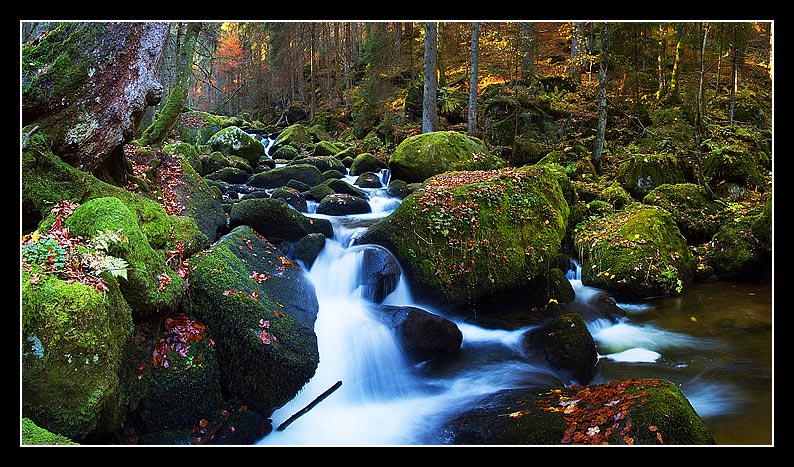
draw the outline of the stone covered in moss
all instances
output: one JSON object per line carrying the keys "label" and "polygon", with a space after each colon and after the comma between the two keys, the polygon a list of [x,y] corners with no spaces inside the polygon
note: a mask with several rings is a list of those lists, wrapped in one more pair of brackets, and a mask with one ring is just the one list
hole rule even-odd
{"label": "stone covered in moss", "polygon": [[190,259],[191,277],[185,307],[186,311],[206,325],[215,342],[223,387],[228,395],[238,399],[266,417],[293,398],[314,374],[319,360],[314,324],[319,306],[314,288],[298,264],[285,258],[274,246],[255,233],[249,226],[239,226],[223,237],[208,250]]}
{"label": "stone covered in moss", "polygon": [[498,169],[505,166],[505,162],[501,159],[492,155],[481,140],[456,131],[440,131],[416,135],[403,140],[397,147],[388,162],[393,178],[400,179],[407,183],[421,182],[434,175],[449,171],[482,170]]}
{"label": "stone covered in moss", "polygon": [[370,153],[362,153],[355,157],[350,167],[349,171],[350,175],[360,175],[364,173],[371,172],[377,173],[381,170],[389,168],[387,163]]}
{"label": "stone covered in moss", "polygon": [[749,215],[727,218],[708,244],[704,245],[700,250],[703,254],[704,261],[721,280],[757,280],[763,277],[767,277],[771,270],[772,258],[771,244],[763,242],[754,236],[753,224],[758,220],[758,213],[751,213]]}
{"label": "stone covered in moss", "polygon": [[198,425],[202,419],[211,419],[221,412],[223,398],[215,345],[204,324],[181,314],[166,318],[164,325],[155,331],[137,333],[140,337],[131,360],[127,388],[130,398],[130,419],[138,435],[171,430],[182,430],[187,434],[190,428]]}
{"label": "stone covered in moss", "polygon": [[663,208],[635,203],[625,210],[580,224],[576,228],[573,236],[574,246],[581,254],[583,284],[609,291],[619,300],[635,300],[657,296],[677,294],[694,278],[695,260],[671,215]]}
{"label": "stone covered in moss", "polygon": [[50,209],[60,200],[69,199],[79,204],[98,197],[114,197],[122,201],[133,214],[152,248],[168,251],[177,249],[176,242],[187,244],[192,243],[195,239],[175,236],[174,219],[166,213],[163,206],[151,199],[101,181],[95,177],[72,167],[52,153],[47,136],[41,132],[33,134],[22,154],[22,214],[23,228],[34,229],[42,219],[49,214]]}
{"label": "stone covered in moss", "polygon": [[271,145],[270,150],[271,156],[283,146],[291,146],[300,152],[300,150],[305,149],[313,142],[313,138],[306,126],[300,123],[295,123],[282,130]]}
{"label": "stone covered in moss", "polygon": [[51,432],[38,426],[31,420],[23,416],[21,424],[21,445],[77,445],[80,443],[77,443],[64,436]]}
{"label": "stone covered in moss", "polygon": [[262,236],[274,243],[281,241],[296,242],[311,232],[318,232],[314,220],[293,209],[285,200],[274,198],[252,198],[241,200],[233,206],[230,213],[229,223],[230,229],[243,225],[249,226]]}
{"label": "stone covered in moss", "polygon": [[231,126],[239,126],[240,123],[238,117],[233,117],[213,114],[201,111],[185,111],[181,115],[174,129],[179,135],[179,139],[184,142],[197,145],[206,144],[211,137],[213,135],[223,128]]}
{"label": "stone covered in moss", "polygon": [[264,147],[261,142],[235,125],[221,129],[213,135],[207,142],[211,147],[213,151],[218,151],[227,156],[238,156],[243,158],[248,162],[251,167],[255,166],[264,152]]}
{"label": "stone covered in moss", "polygon": [[65,222],[72,235],[92,238],[99,232],[104,230],[119,231],[128,239],[127,243],[114,243],[108,253],[113,256],[126,260],[129,265],[126,279],[120,279],[120,286],[125,299],[132,309],[135,319],[142,319],[159,310],[173,309],[181,298],[184,280],[167,265],[165,253],[151,248],[146,237],[138,226],[135,216],[119,199],[111,197],[91,199],[78,207]]}
{"label": "stone covered in moss", "polygon": [[251,176],[247,183],[250,186],[268,189],[284,186],[292,179],[300,181],[310,186],[318,185],[324,181],[322,171],[315,166],[310,164],[297,164],[280,167],[277,167],[271,170],[255,174]]}
{"label": "stone covered in moss", "polygon": [[704,188],[695,184],[688,183],[674,185],[664,184],[656,188],[643,198],[643,203],[664,208],[672,215],[681,232],[691,245],[699,244],[710,240],[719,228],[723,215],[723,209],[720,205],[709,198]]}
{"label": "stone covered in moss", "polygon": [[345,174],[346,168],[342,162],[334,156],[324,155],[314,155],[314,156],[303,158],[299,160],[287,163],[287,166],[301,164],[308,164],[316,166],[321,172],[325,172],[329,170],[335,170]]}
{"label": "stone covered in moss", "polygon": [[711,432],[676,385],[669,381],[658,379],[619,380],[598,385],[566,387],[542,392],[535,389],[506,389],[488,396],[469,409],[463,408],[461,415],[444,425],[444,444],[465,445],[712,445],[716,444]]}
{"label": "stone covered in moss", "polygon": [[546,167],[527,167],[487,171],[451,172],[433,177],[420,189],[409,195],[393,213],[376,223],[358,239],[359,243],[380,243],[395,254],[416,291],[417,297],[444,305],[459,306],[489,294],[525,285],[546,268],[547,261],[558,253],[567,225],[569,211],[558,183],[553,173]]}
{"label": "stone covered in moss", "polygon": [[124,419],[120,391],[120,367],[124,350],[132,334],[133,326],[130,308],[125,301],[114,278],[104,272],[108,290],[104,292],[77,282],[69,283],[51,274],[45,274],[35,277],[23,269],[21,278],[22,298],[22,415],[36,421],[39,426],[79,442],[86,440],[107,439],[119,430]]}
{"label": "stone covered in moss", "polygon": [[640,200],[655,188],[665,184],[674,184],[687,183],[691,181],[691,168],[678,157],[666,154],[641,154],[634,155],[621,164],[618,170],[618,178],[622,185],[635,199]]}

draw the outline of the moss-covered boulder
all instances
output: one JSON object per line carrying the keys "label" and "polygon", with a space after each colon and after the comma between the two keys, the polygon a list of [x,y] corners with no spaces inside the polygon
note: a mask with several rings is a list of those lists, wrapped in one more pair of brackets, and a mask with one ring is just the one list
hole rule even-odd
{"label": "moss-covered boulder", "polygon": [[245,184],[251,176],[251,173],[242,169],[234,167],[223,167],[213,172],[206,174],[205,178],[209,180],[217,180],[225,182],[229,184]]}
{"label": "moss-covered boulder", "polygon": [[51,446],[62,445],[79,445],[79,444],[62,435],[54,433],[38,426],[29,418],[23,417],[21,423],[21,445],[47,445]]}
{"label": "moss-covered boulder", "polygon": [[354,182],[353,185],[357,186],[361,188],[380,188],[383,186],[377,174],[370,172],[365,172],[358,176]]}
{"label": "moss-covered boulder", "polygon": [[305,149],[313,142],[313,138],[307,127],[301,123],[295,123],[282,130],[270,146],[270,154],[272,155],[279,150],[282,146],[291,146],[299,152],[303,149]]}
{"label": "moss-covered boulder", "polygon": [[251,198],[239,201],[231,209],[229,220],[229,227],[233,228],[243,225],[249,226],[262,236],[274,243],[282,241],[295,242],[312,232],[328,233],[321,229],[319,221],[315,226],[315,220],[304,215],[291,207],[285,200],[274,198]]}
{"label": "moss-covered boulder", "polygon": [[459,306],[499,291],[507,291],[526,284],[546,268],[547,261],[558,253],[567,225],[569,211],[556,177],[547,167],[530,167],[485,171],[451,172],[430,178],[421,188],[405,198],[394,212],[371,226],[357,241],[361,243],[375,243],[386,247],[397,257],[415,291],[416,298],[440,305]]}
{"label": "moss-covered boulder", "polygon": [[[713,273],[723,280],[750,280],[754,281],[771,276],[772,256],[771,243],[762,238],[769,232],[770,226],[767,209],[762,206],[757,211],[734,217],[729,216],[709,242],[699,247],[698,252]],[[754,232],[760,232],[762,239],[755,236]],[[766,225],[766,228],[759,228],[758,225]]]}
{"label": "moss-covered boulder", "polygon": [[333,156],[340,152],[344,147],[331,141],[324,140],[320,140],[315,144],[314,149],[312,156],[316,157],[329,156]]}
{"label": "moss-covered boulder", "polygon": [[207,142],[214,151],[218,151],[227,156],[238,156],[244,158],[252,167],[256,165],[260,158],[264,153],[264,147],[261,142],[248,133],[236,126],[232,126],[221,129],[210,138]]}
{"label": "moss-covered boulder", "polygon": [[247,183],[250,186],[268,189],[284,186],[291,180],[298,180],[310,186],[314,186],[321,183],[325,180],[320,169],[313,165],[309,164],[298,164],[278,167],[271,170],[255,174],[250,177]]}
{"label": "moss-covered boulder", "polygon": [[192,167],[194,171],[200,175],[202,174],[203,166],[203,161],[197,150],[196,145],[183,142],[178,142],[174,143],[168,144],[163,147],[163,151],[167,154],[184,158],[187,163]]}
{"label": "moss-covered boulder", "polygon": [[315,155],[313,156],[304,158],[294,161],[288,162],[287,165],[308,164],[316,166],[321,172],[325,172],[329,170],[335,170],[345,174],[346,170],[347,170],[342,161],[331,155],[327,155],[321,156]]}
{"label": "moss-covered boulder", "polygon": [[503,160],[491,154],[482,141],[463,133],[455,131],[438,131],[412,136],[402,141],[396,148],[393,155],[389,158],[388,163],[393,178],[400,179],[408,183],[421,182],[434,175],[449,171],[486,170],[502,168],[506,165]]}
{"label": "moss-covered boulder", "polygon": [[664,208],[635,203],[625,210],[580,224],[576,228],[573,235],[574,245],[581,255],[583,284],[609,291],[620,301],[631,301],[649,297],[679,294],[694,278],[695,260],[673,218]]}
{"label": "moss-covered boulder", "polygon": [[214,172],[223,168],[230,167],[232,164],[228,157],[219,151],[213,151],[202,159],[202,167],[200,173],[203,176]]}
{"label": "moss-covered boulder", "polygon": [[174,129],[179,136],[180,141],[192,144],[201,145],[206,144],[213,135],[222,129],[231,126],[235,126],[239,124],[239,120],[235,117],[213,114],[202,111],[185,111],[181,115]]}
{"label": "moss-covered boulder", "polygon": [[293,188],[287,187],[278,187],[271,194],[271,198],[276,199],[280,199],[284,201],[289,205],[298,211],[304,213],[308,211],[307,202],[304,195],[299,191]]}
{"label": "moss-covered boulder", "polygon": [[[202,238],[198,238],[186,245],[183,239],[179,239],[188,253],[194,253],[201,250],[217,239],[218,231],[225,226],[226,220],[224,212],[217,195],[200,175],[194,167],[195,162],[191,163],[191,159],[198,157],[193,145],[185,143],[176,143],[161,151],[140,146],[130,160],[138,167],[146,167],[144,182],[154,198],[161,199],[171,215],[192,219]],[[184,222],[183,228],[190,229],[188,223]]]}
{"label": "moss-covered boulder", "polygon": [[319,306],[314,287],[298,264],[284,257],[278,249],[247,226],[239,226],[216,242],[211,249],[190,258],[191,277],[184,307],[187,313],[205,324],[214,342],[224,392],[266,417],[293,398],[315,373],[319,359],[317,337],[314,333],[314,324]]}
{"label": "moss-covered boulder", "polygon": [[138,435],[165,431],[180,430],[186,434],[203,419],[209,420],[220,415],[223,404],[223,399],[219,368],[215,351],[215,342],[208,333],[205,325],[182,314],[166,317],[162,326],[153,331],[139,333],[127,385],[130,402],[130,421]]}
{"label": "moss-covered boulder", "polygon": [[709,240],[718,231],[723,215],[723,207],[711,199],[701,185],[688,183],[674,185],[664,184],[654,189],[642,199],[643,203],[664,208],[672,215],[679,229],[690,245],[700,244]]}
{"label": "moss-covered boulder", "polygon": [[342,193],[333,193],[324,197],[318,204],[316,211],[319,214],[334,216],[340,216],[370,213],[372,209],[368,201],[364,198]]}
{"label": "moss-covered boulder", "polygon": [[387,163],[370,153],[362,153],[355,157],[349,169],[350,175],[360,175],[367,172],[373,172],[377,173],[381,170],[389,168]]}
{"label": "moss-covered boulder", "polygon": [[38,426],[78,442],[96,442],[109,440],[121,428],[124,418],[120,381],[120,369],[125,350],[133,331],[131,311],[111,273],[102,273],[107,291],[51,274],[41,274],[35,266],[31,271],[23,268],[21,276],[22,297],[21,302],[21,364],[22,416],[33,420]]}
{"label": "moss-covered boulder", "polygon": [[661,378],[617,381],[588,386],[576,386],[540,391],[536,389],[506,389],[488,396],[471,408],[461,408],[462,413],[444,425],[444,444],[463,445],[715,445],[715,441],[708,427],[698,415],[676,384]]}
{"label": "moss-covered boulder", "polygon": [[120,199],[112,197],[93,198],[81,205],[66,220],[66,225],[72,235],[90,238],[103,231],[120,231],[128,241],[113,243],[108,252],[112,256],[124,259],[129,265],[125,279],[119,280],[121,290],[126,301],[132,309],[133,316],[137,321],[161,310],[173,310],[181,298],[184,287],[184,279],[168,266],[165,252],[153,249],[137,223],[137,218]]}
{"label": "moss-covered boulder", "polygon": [[638,154],[630,157],[618,167],[618,179],[624,188],[637,200],[643,199],[651,190],[664,184],[677,184],[692,182],[691,169],[682,158],[667,154]]}
{"label": "moss-covered boulder", "polygon": [[292,161],[298,158],[300,154],[297,149],[292,146],[288,144],[284,144],[275,148],[271,147],[269,151],[270,156],[275,160],[281,160]]}
{"label": "moss-covered boulder", "polygon": [[585,321],[579,313],[566,313],[555,317],[523,334],[521,345],[527,355],[538,355],[542,358],[555,370],[559,373],[557,377],[567,385],[572,383],[582,385],[589,384],[593,377],[598,360],[598,354],[595,342],[587,327]]}
{"label": "moss-covered boulder", "polygon": [[341,194],[345,194],[365,199],[367,198],[366,192],[360,188],[351,184],[346,181],[342,179],[334,178],[329,178],[322,183],[328,186],[336,193]]}

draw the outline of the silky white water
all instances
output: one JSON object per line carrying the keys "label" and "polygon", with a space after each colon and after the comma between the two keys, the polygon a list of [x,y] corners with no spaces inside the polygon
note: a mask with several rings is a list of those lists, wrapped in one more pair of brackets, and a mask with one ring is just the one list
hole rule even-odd
{"label": "silky white water", "polygon": [[[417,365],[408,364],[392,332],[377,319],[360,286],[359,272],[365,246],[354,246],[354,239],[373,222],[391,213],[401,202],[381,189],[365,189],[374,212],[367,214],[335,217],[316,215],[310,206],[310,216],[328,218],[334,226],[335,236],[329,239],[307,275],[316,288],[319,310],[315,326],[320,357],[317,372],[297,397],[271,415],[274,431],[259,441],[260,445],[297,446],[366,446],[443,444],[442,424],[473,405],[486,395],[507,388],[559,386],[563,384],[543,362],[529,359],[521,350],[518,342],[529,327],[512,330],[488,329],[460,321],[454,321],[464,336],[461,348],[455,359],[442,365],[429,362]],[[721,340],[660,328],[649,316],[656,310],[650,302],[618,305],[628,313],[616,322],[607,319],[588,322],[588,328],[597,344],[600,362],[592,384],[623,378],[660,377],[676,382],[697,412],[708,424],[711,417],[725,417],[742,410],[741,396],[733,383],[714,378],[708,369],[711,360],[737,352]],[[442,314],[413,301],[409,283],[402,277],[394,292],[385,298],[384,304],[417,306],[431,312]],[[575,261],[567,275],[576,293],[576,301],[584,305],[600,290],[582,285],[579,266]],[[343,382],[340,387],[281,431],[275,429],[339,381]],[[380,175],[387,182],[388,173]]]}

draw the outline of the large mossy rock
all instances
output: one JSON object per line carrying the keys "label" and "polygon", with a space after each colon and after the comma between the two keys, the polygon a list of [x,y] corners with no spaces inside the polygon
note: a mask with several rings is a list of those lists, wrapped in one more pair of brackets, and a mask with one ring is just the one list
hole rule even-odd
{"label": "large mossy rock", "polygon": [[159,331],[138,332],[139,338],[131,358],[127,387],[130,398],[130,419],[137,434],[141,436],[151,433],[180,430],[187,434],[191,428],[199,425],[202,419],[211,420],[221,414],[223,400],[219,368],[213,342],[204,324],[188,318],[183,314],[165,318],[165,323]]}
{"label": "large mossy rock", "polygon": [[300,123],[295,123],[282,130],[270,146],[270,153],[273,154],[277,152],[283,146],[290,146],[299,151],[308,147],[313,142],[313,138],[310,132],[306,126]]}
{"label": "large mossy rock", "polygon": [[240,123],[238,117],[233,117],[213,114],[201,111],[187,111],[182,113],[174,129],[178,133],[180,141],[192,144],[199,145],[207,144],[210,138],[221,129],[231,126],[238,126]]}
{"label": "large mossy rock", "polygon": [[300,163],[295,165],[289,165],[254,174],[250,178],[247,183],[249,186],[267,189],[271,189],[286,186],[290,180],[297,180],[309,186],[314,186],[322,183],[325,179],[320,169],[313,165]]}
{"label": "large mossy rock", "polygon": [[284,257],[278,249],[247,226],[239,226],[223,237],[208,250],[190,258],[191,275],[184,305],[186,312],[206,325],[210,336],[214,341],[224,392],[266,417],[293,398],[315,373],[319,360],[314,324],[319,307],[314,287],[298,264]]}
{"label": "large mossy rock", "polygon": [[412,136],[399,143],[388,163],[393,178],[402,180],[407,183],[421,182],[434,175],[449,171],[488,170],[505,167],[505,161],[491,154],[481,140],[456,131],[439,131]]}
{"label": "large mossy rock", "polygon": [[734,217],[728,217],[710,241],[698,248],[705,262],[718,277],[724,280],[754,281],[771,276],[772,268],[771,217],[771,199],[756,210],[745,215]]}
{"label": "large mossy rock", "polygon": [[583,284],[609,291],[620,301],[632,301],[650,297],[678,294],[693,279],[696,265],[694,257],[671,215],[664,208],[635,203],[626,209],[610,215],[579,224],[573,234],[574,245],[581,254]]}
{"label": "large mossy rock", "polygon": [[29,418],[41,427],[69,438],[75,442],[109,440],[121,427],[125,415],[121,397],[120,370],[125,349],[133,332],[133,324],[130,308],[124,299],[116,281],[109,273],[104,273],[108,290],[104,291],[77,282],[71,283],[50,274],[43,274],[35,277],[23,269],[21,277],[22,349],[21,354],[22,416]]}
{"label": "large mossy rock", "polygon": [[681,158],[667,154],[638,154],[632,156],[622,163],[618,169],[618,179],[624,188],[637,200],[641,200],[652,190],[664,184],[674,184],[689,183],[692,179],[692,170]]}
{"label": "large mossy rock", "polygon": [[327,219],[313,219],[292,208],[285,200],[276,198],[250,198],[241,200],[233,205],[230,213],[229,224],[231,229],[244,225],[249,226],[259,234],[273,243],[277,243],[281,241],[296,242],[310,233],[317,232],[322,233],[328,237],[333,237],[333,229]]}
{"label": "large mossy rock", "polygon": [[401,264],[418,300],[440,305],[456,307],[500,291],[507,291],[527,284],[546,268],[548,261],[558,252],[567,227],[569,209],[554,173],[548,167],[530,167],[485,171],[451,172],[435,176],[406,198],[394,212],[371,226],[357,241],[379,244],[393,252]]}
{"label": "large mossy rock", "polygon": [[[186,143],[180,143],[168,147],[163,151],[154,151],[148,160],[149,169],[146,175],[151,177],[150,182],[158,196],[168,203],[170,215],[191,218],[206,239],[199,239],[187,248],[190,253],[203,249],[218,238],[218,233],[226,226],[226,216],[219,199],[200,173],[202,165],[194,146]],[[136,158],[147,152],[144,148],[139,148]],[[249,177],[246,173],[244,181]]]}
{"label": "large mossy rock", "polygon": [[642,199],[643,203],[664,208],[672,215],[679,229],[690,245],[694,245],[709,241],[719,228],[723,215],[723,207],[709,197],[704,188],[696,184],[686,183],[684,184],[664,184],[654,189]]}
{"label": "large mossy rock", "polygon": [[50,446],[61,445],[77,445],[79,444],[66,437],[49,431],[36,425],[33,421],[23,416],[21,423],[21,445],[46,445]]}
{"label": "large mossy rock", "polygon": [[218,151],[227,156],[237,156],[241,157],[247,161],[251,167],[255,167],[261,156],[264,155],[264,147],[261,142],[237,126],[231,126],[221,129],[211,137],[206,144],[209,144],[213,151]]}
{"label": "large mossy rock", "polygon": [[153,249],[149,243],[146,236],[138,225],[136,216],[120,199],[112,197],[93,198],[81,205],[66,220],[66,225],[72,235],[90,238],[105,230],[119,231],[127,238],[127,242],[114,243],[108,253],[112,256],[124,259],[129,265],[125,279],[119,280],[121,290],[126,301],[132,309],[133,317],[137,320],[141,320],[161,310],[174,309],[181,299],[184,288],[184,279],[168,266],[165,252]]}
{"label": "large mossy rock", "polygon": [[596,385],[567,387],[545,391],[534,389],[506,389],[488,396],[470,409],[462,408],[462,413],[444,426],[444,444],[463,445],[715,445],[715,441],[708,427],[699,416],[676,384],[661,378],[615,381]]}

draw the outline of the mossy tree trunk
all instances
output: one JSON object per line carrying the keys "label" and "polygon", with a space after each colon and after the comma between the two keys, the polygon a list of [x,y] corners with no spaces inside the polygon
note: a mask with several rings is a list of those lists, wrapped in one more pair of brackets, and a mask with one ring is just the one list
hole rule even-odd
{"label": "mossy tree trunk", "polygon": [[187,25],[182,44],[178,45],[178,64],[176,81],[166,102],[153,123],[144,131],[139,139],[139,143],[144,146],[149,145],[156,146],[162,144],[176,124],[184,108],[193,71],[193,60],[196,48],[197,39],[202,26],[202,22],[192,22]]}
{"label": "mossy tree trunk", "polygon": [[22,126],[36,124],[41,132],[47,134],[52,143],[53,153],[74,167],[114,184],[123,184],[124,162],[120,156],[124,144],[132,139],[146,107],[157,104],[162,97],[162,87],[156,77],[168,32],[168,23],[150,22],[64,22],[50,24],[32,42],[22,44]]}

